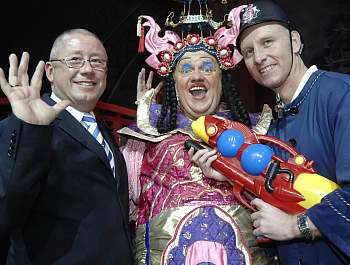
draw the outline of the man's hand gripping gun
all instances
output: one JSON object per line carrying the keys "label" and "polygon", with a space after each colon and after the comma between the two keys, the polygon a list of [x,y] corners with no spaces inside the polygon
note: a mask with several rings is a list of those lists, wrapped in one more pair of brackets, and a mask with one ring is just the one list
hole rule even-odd
{"label": "man's hand gripping gun", "polygon": [[[233,193],[240,202],[247,207],[255,211],[250,202],[244,199],[252,196],[244,196],[247,194],[260,198],[266,202],[288,213],[293,214],[303,212],[307,209],[320,202],[323,197],[334,190],[338,188],[337,184],[326,178],[317,174],[313,167],[313,161],[309,161],[288,144],[274,137],[256,134],[246,126],[240,123],[210,115],[201,117],[192,123],[192,128],[194,133],[210,146],[218,150],[218,157],[211,166],[233,182]],[[277,146],[290,154],[290,158],[286,161],[275,155],[270,147],[262,143],[265,143]],[[190,140],[186,143],[188,149],[192,146],[202,147],[197,143]]]}

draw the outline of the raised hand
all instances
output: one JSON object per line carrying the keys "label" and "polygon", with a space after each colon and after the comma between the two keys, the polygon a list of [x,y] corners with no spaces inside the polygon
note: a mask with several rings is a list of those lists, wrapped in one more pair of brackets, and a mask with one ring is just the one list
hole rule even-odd
{"label": "raised hand", "polygon": [[8,81],[5,76],[4,72],[0,67],[0,85],[2,90],[10,102],[13,113],[20,119],[28,123],[40,125],[48,125],[56,118],[59,113],[67,107],[71,103],[67,100],[64,100],[51,107],[40,98],[40,91],[41,89],[45,63],[40,60],[30,81],[28,74],[29,57],[29,53],[23,52],[19,66],[16,54],[11,54],[9,58],[10,67]]}
{"label": "raised hand", "polygon": [[189,156],[192,162],[199,166],[205,176],[214,179],[218,181],[228,181],[228,179],[219,172],[215,170],[211,167],[212,162],[216,160],[217,158],[216,152],[217,154],[217,152],[214,148],[213,150],[203,149],[199,150],[194,153],[194,149],[190,148],[189,152]]}
{"label": "raised hand", "polygon": [[[138,75],[137,90],[137,101],[138,103],[145,93],[151,89],[152,89],[152,84],[154,72],[152,71],[150,72],[146,83],[146,70],[143,68],[142,68]],[[162,87],[163,83],[161,82],[156,86],[155,91],[155,95],[157,95],[160,90]],[[154,101],[156,100],[156,96],[154,97]]]}

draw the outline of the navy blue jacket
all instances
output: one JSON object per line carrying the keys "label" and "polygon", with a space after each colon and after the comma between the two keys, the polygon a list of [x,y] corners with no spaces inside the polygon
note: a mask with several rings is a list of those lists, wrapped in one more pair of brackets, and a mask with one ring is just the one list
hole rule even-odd
{"label": "navy blue jacket", "polygon": [[0,144],[0,236],[5,239],[8,234],[12,240],[7,263],[11,265],[34,264],[79,265],[111,265],[122,264],[128,265],[133,263],[131,241],[128,220],[128,194],[127,173],[123,157],[102,126],[101,130],[113,151],[117,170],[116,177],[114,178],[103,149],[87,130],[66,111],[63,111],[50,126],[38,126],[28,124],[18,119],[13,115],[1,122]]}
{"label": "navy blue jacket", "polygon": [[[319,174],[324,176],[339,184],[341,188],[327,195],[320,203],[307,210],[307,214],[323,235],[322,239],[311,241],[301,241],[287,242],[279,247],[280,258],[283,265],[327,265],[350,264],[350,139],[350,76],[337,73],[318,70],[313,73],[296,99],[291,103],[285,106],[284,111],[285,115],[272,126],[269,134],[286,141],[293,141],[296,145],[296,149],[310,160],[315,161],[315,168]],[[286,154],[280,150],[276,150],[277,154],[287,160]]]}

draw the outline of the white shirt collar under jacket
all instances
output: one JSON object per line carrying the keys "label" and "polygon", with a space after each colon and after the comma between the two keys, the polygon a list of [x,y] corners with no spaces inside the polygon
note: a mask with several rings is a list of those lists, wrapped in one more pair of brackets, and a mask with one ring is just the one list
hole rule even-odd
{"label": "white shirt collar under jacket", "polygon": [[312,65],[306,72],[300,82],[297,89],[296,90],[292,98],[291,102],[293,102],[301,92],[306,83],[309,79],[312,74],[319,69],[317,67],[316,65]]}

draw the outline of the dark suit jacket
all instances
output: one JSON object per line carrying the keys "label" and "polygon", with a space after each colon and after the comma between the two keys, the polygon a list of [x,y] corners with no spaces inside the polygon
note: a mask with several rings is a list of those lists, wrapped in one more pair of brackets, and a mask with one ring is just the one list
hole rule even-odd
{"label": "dark suit jacket", "polygon": [[63,111],[51,126],[38,126],[25,123],[13,116],[1,121],[0,143],[0,234],[3,239],[10,233],[11,243],[7,264],[17,264],[96,265],[132,264],[132,250],[128,220],[128,195],[127,174],[124,159],[119,151],[101,126],[101,131],[114,153],[117,174],[114,178],[104,151],[100,145],[78,121],[66,111]]}

